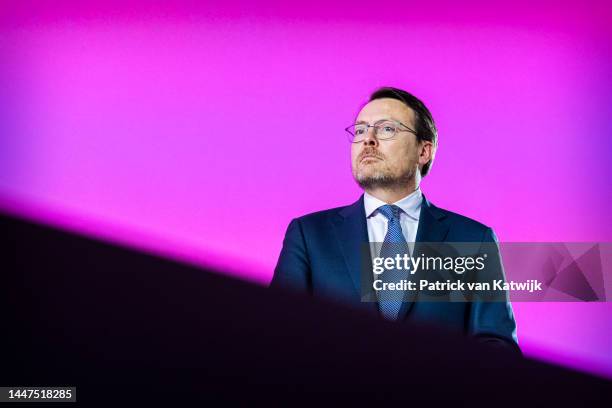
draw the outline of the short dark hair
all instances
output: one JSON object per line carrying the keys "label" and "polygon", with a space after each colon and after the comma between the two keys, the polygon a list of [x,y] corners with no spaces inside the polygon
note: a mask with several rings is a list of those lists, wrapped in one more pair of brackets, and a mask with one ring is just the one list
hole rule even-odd
{"label": "short dark hair", "polygon": [[415,113],[415,129],[418,141],[430,141],[433,145],[433,152],[431,160],[422,167],[421,174],[424,177],[429,171],[433,162],[438,143],[438,137],[436,125],[430,112],[423,102],[409,92],[397,88],[389,87],[381,87],[372,93],[368,102],[379,99],[388,98],[399,100],[412,109]]}

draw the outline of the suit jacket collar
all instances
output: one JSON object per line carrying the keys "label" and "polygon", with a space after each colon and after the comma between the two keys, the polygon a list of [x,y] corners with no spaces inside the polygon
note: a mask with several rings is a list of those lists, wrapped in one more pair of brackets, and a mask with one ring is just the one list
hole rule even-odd
{"label": "suit jacket collar", "polygon": [[423,194],[423,198],[417,232],[416,242],[443,242],[447,236],[449,227],[445,222],[446,214],[428,201]]}
{"label": "suit jacket collar", "polygon": [[372,262],[369,250],[369,242],[363,196],[362,194],[359,199],[354,203],[341,209],[338,214],[333,220],[334,227],[339,244],[341,248],[349,275],[363,305],[372,311],[378,312],[375,294],[373,291],[362,290],[362,288],[372,288],[373,278],[370,273],[360,273],[367,268],[371,269]]}
{"label": "suit jacket collar", "polygon": [[[422,203],[413,256],[418,256],[422,253],[428,253],[427,243],[436,242],[444,242],[448,234],[449,226],[446,222],[446,214],[432,204],[423,196]],[[404,320],[412,308],[418,296],[418,291],[411,291],[406,293],[405,298],[399,313],[398,320]]]}

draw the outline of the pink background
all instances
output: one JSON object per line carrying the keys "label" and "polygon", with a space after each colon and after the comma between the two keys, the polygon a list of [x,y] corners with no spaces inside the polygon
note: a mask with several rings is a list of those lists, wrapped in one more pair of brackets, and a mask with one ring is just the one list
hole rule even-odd
{"label": "pink background", "polygon": [[[430,175],[425,178],[421,189],[435,205],[470,216],[493,227],[502,241],[612,241],[611,189],[612,83],[612,14],[605,2],[505,2],[493,6],[484,1],[373,2],[309,2],[309,6],[295,6],[288,2],[35,1],[0,2],[0,209],[7,212],[200,265],[221,268],[236,276],[263,284],[269,283],[288,222],[308,212],[353,203],[361,192],[350,175],[349,146],[343,132],[371,91],[384,84],[405,88],[426,101],[439,125],[440,147]],[[527,355],[612,377],[612,359],[608,337],[612,332],[612,306],[606,303],[514,303],[521,345]]]}

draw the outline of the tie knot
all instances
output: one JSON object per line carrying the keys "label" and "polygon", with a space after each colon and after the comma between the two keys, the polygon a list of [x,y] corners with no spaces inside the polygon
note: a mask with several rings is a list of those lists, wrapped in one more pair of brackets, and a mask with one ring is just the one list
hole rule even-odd
{"label": "tie knot", "polygon": [[399,207],[395,205],[391,205],[387,204],[382,206],[378,208],[378,211],[390,221],[393,220],[399,221],[401,211],[402,211]]}

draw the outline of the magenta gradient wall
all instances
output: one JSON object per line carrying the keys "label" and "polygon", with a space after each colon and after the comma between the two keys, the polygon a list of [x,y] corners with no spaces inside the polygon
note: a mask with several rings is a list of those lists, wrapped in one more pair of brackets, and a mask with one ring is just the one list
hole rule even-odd
{"label": "magenta gradient wall", "polygon": [[[427,197],[437,205],[470,216],[493,227],[502,241],[611,241],[612,109],[612,14],[604,2],[506,2],[493,6],[486,2],[309,2],[308,7],[279,2],[152,2],[138,1],[42,2],[23,1],[0,3],[0,204],[1,210],[201,265],[218,267],[242,278],[265,284],[270,280],[287,224],[295,216],[353,202],[361,192],[351,179],[348,144],[343,133],[370,92],[380,85],[401,86],[427,102],[439,126],[440,146],[432,171],[421,186]],[[612,358],[607,337],[612,333],[612,307],[606,303],[514,303],[521,345],[527,355],[612,377]]]}

